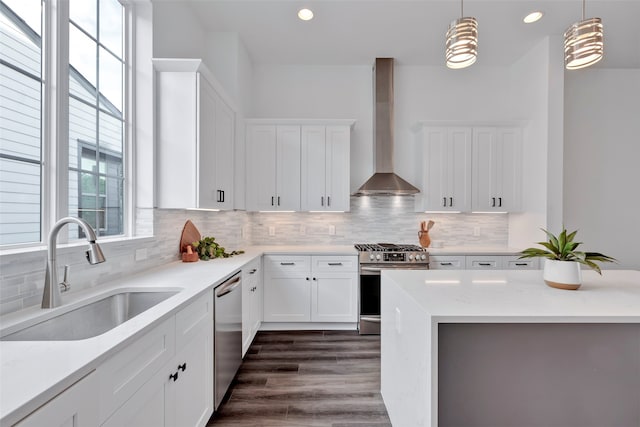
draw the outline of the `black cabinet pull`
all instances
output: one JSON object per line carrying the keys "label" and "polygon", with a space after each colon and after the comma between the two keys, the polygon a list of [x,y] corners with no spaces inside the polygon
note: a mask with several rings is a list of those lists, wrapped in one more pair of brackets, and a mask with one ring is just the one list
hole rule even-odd
{"label": "black cabinet pull", "polygon": [[277,205],[280,206],[280,196],[277,196]]}
{"label": "black cabinet pull", "polygon": [[451,266],[454,265],[450,262],[441,262],[440,264],[443,266]]}
{"label": "black cabinet pull", "polygon": [[327,196],[327,206],[330,207],[331,205],[330,200],[330,196]]}
{"label": "black cabinet pull", "polygon": [[257,270],[258,269],[253,268],[255,269],[252,269],[250,272],[249,270],[249,274],[255,274]]}
{"label": "black cabinet pull", "polygon": [[315,277],[311,280],[316,281],[317,281],[317,277],[316,279]]}
{"label": "black cabinet pull", "polygon": [[498,198],[499,202],[499,207],[503,206],[502,205],[502,198],[500,197]]}
{"label": "black cabinet pull", "polygon": [[173,380],[174,382],[177,381],[178,377],[178,372],[174,372],[176,373],[170,375],[169,378]]}
{"label": "black cabinet pull", "polygon": [[324,206],[324,196],[321,196],[321,206]]}
{"label": "black cabinet pull", "polygon": [[446,207],[446,197],[443,197],[443,207]]}
{"label": "black cabinet pull", "polygon": [[305,280],[308,281],[311,279],[308,277],[306,277]]}
{"label": "black cabinet pull", "polygon": [[285,266],[290,266],[295,265],[295,262],[280,262],[280,265]]}
{"label": "black cabinet pull", "polygon": [[178,369],[184,372],[185,371],[187,366],[186,362],[182,363],[184,364],[178,365]]}
{"label": "black cabinet pull", "polygon": [[344,264],[341,262],[329,262],[328,265],[331,266],[341,266]]}
{"label": "black cabinet pull", "polygon": [[453,199],[451,196],[449,199],[449,206],[452,207],[453,205]]}
{"label": "black cabinet pull", "polygon": [[220,190],[221,195],[221,199],[220,202],[225,202],[225,194],[224,190]]}
{"label": "black cabinet pull", "polygon": [[479,263],[480,266],[491,266],[491,263]]}
{"label": "black cabinet pull", "polygon": [[272,195],[271,200],[271,206],[274,206],[274,198]]}
{"label": "black cabinet pull", "polygon": [[516,266],[528,266],[528,263],[515,263]]}
{"label": "black cabinet pull", "polygon": [[494,196],[492,199],[492,207],[495,207],[496,205],[496,199]]}

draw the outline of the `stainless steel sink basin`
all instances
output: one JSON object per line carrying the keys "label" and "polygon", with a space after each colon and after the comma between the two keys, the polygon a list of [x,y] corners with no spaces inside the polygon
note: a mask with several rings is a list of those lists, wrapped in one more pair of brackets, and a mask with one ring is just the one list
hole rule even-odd
{"label": "stainless steel sink basin", "polygon": [[132,291],[114,294],[46,320],[0,338],[3,341],[65,341],[86,339],[100,335],[129,320],[177,293],[177,291]]}

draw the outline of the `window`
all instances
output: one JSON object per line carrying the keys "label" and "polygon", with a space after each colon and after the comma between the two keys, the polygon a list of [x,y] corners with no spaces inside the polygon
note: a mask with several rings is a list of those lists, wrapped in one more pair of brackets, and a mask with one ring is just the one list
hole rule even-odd
{"label": "window", "polygon": [[42,90],[43,86],[42,71],[42,0],[1,0],[0,5],[0,96],[0,245],[17,244],[40,241],[42,237],[41,219],[42,205],[42,173],[43,169],[42,148]]}
{"label": "window", "polygon": [[[50,217],[49,211],[84,218],[95,228],[98,235],[120,236],[125,233],[126,156],[125,71],[127,65],[125,27],[126,9],[118,0],[0,0],[0,143],[0,245],[40,244],[55,219]],[[43,64],[49,64],[55,74],[69,81],[68,90],[55,89],[48,82]],[[47,29],[43,28],[43,22],[54,22],[50,31],[57,31],[56,38],[64,40],[68,34],[69,46],[46,46]],[[68,110],[50,116],[47,105],[68,105]],[[68,227],[68,239],[83,238],[82,232],[77,226]],[[54,171],[47,167],[47,160],[56,158],[55,172],[64,176],[47,176]],[[45,125],[49,117],[56,117],[69,123],[50,123],[51,131]],[[68,99],[68,103],[43,102],[48,98]],[[60,16],[69,16],[69,22],[55,22]],[[56,10],[64,12],[45,19]],[[62,159],[56,153],[65,153]]]}
{"label": "window", "polygon": [[[69,51],[69,193],[68,207],[70,215],[80,217],[88,221],[99,235],[117,235],[123,233],[124,170],[123,166],[124,138],[123,91],[124,84],[123,35],[123,6],[116,0],[70,0]],[[80,228],[69,227],[70,239],[83,237]]]}

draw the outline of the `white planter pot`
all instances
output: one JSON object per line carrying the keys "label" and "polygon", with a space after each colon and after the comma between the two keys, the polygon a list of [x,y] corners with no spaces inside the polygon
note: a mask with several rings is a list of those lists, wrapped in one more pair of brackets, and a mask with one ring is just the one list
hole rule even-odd
{"label": "white planter pot", "polygon": [[578,262],[570,261],[564,261],[545,259],[544,265],[543,278],[547,285],[554,288],[569,290],[577,290],[581,285],[581,281],[582,281],[580,265]]}

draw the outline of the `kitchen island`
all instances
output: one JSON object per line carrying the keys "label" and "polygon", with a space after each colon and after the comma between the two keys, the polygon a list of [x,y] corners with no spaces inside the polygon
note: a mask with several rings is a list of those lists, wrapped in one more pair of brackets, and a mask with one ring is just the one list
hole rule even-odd
{"label": "kitchen island", "polygon": [[382,271],[381,390],[392,424],[405,427],[422,426],[617,426],[640,426],[640,271],[605,270],[601,276],[591,271],[583,271],[583,286],[575,292],[548,288],[542,280],[542,271],[441,271]]}

